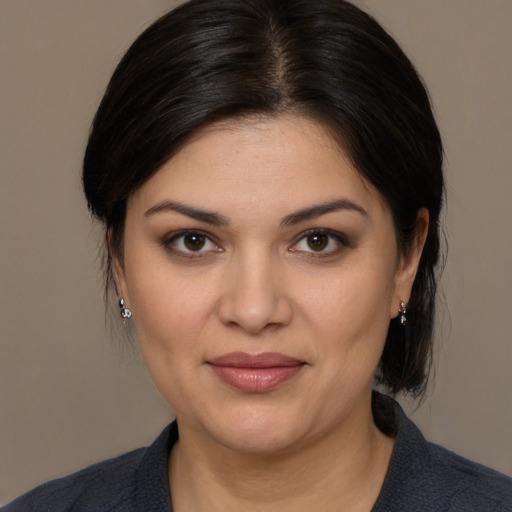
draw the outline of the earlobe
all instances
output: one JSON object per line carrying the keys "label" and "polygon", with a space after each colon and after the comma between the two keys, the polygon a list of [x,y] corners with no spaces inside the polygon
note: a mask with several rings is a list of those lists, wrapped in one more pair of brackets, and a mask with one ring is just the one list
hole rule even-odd
{"label": "earlobe", "polygon": [[391,308],[390,317],[395,318],[400,314],[401,308],[401,303],[408,304],[410,297],[412,288],[416,275],[427,236],[429,223],[429,212],[425,207],[418,210],[416,222],[416,233],[414,239],[406,250],[400,257],[399,267],[396,276],[394,297],[392,301]]}

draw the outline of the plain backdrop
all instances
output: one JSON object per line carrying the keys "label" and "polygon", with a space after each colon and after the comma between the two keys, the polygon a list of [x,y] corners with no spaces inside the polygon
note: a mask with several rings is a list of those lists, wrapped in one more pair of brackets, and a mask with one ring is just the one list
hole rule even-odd
{"label": "plain backdrop", "polygon": [[[152,441],[173,415],[155,390],[137,352],[112,339],[112,332],[106,327],[98,255],[101,232],[88,217],[80,187],[81,160],[91,120],[113,68],[132,40],[153,20],[177,2],[157,0],[0,0],[0,422],[0,504],[44,481]],[[435,383],[426,402],[413,415],[427,437],[464,455],[512,475],[512,275],[511,271],[512,229],[512,100],[512,2],[508,0],[361,0],[357,3],[373,13],[403,46],[427,82],[445,143],[448,198],[446,225],[449,248],[439,320]]]}

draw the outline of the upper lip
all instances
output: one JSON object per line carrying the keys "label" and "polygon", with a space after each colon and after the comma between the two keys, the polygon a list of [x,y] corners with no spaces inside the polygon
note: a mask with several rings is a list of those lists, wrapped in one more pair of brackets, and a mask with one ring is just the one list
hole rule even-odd
{"label": "upper lip", "polygon": [[224,354],[213,359],[208,360],[208,363],[218,366],[224,366],[244,368],[260,368],[283,367],[289,367],[304,364],[304,361],[283,354],[270,352],[257,354],[252,354],[241,352],[234,352],[230,353]]}

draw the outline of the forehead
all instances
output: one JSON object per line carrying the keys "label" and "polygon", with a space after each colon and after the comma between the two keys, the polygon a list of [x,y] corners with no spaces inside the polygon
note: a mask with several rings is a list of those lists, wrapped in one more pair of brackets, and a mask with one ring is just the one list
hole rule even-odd
{"label": "forehead", "polygon": [[308,118],[288,115],[271,118],[248,118],[224,121],[210,125],[197,133],[137,191],[130,197],[129,206],[151,207],[155,203],[172,198],[181,201],[212,209],[224,209],[249,204],[263,208],[290,209],[340,198],[361,202],[364,209],[387,209],[387,205],[378,191],[358,173],[352,164],[348,155],[322,124]]}

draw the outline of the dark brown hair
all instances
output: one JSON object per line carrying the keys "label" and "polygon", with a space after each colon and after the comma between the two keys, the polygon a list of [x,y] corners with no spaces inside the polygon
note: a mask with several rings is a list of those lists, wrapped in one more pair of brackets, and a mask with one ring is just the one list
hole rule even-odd
{"label": "dark brown hair", "polygon": [[405,329],[395,318],[391,322],[377,377],[390,392],[408,391],[417,395],[423,391],[431,362],[433,325],[436,289],[436,267],[440,253],[439,218],[443,200],[442,144],[426,90],[412,64],[397,44],[374,19],[350,3],[342,0],[190,0],[151,25],[132,45],[115,70],[95,118],[84,158],[83,183],[90,212],[103,221],[111,239],[111,251],[121,256],[127,198],[159,169],[199,129],[215,121],[254,115],[273,116],[289,112],[310,117],[326,125],[351,158],[358,172],[379,190],[391,208],[399,247],[404,251],[415,235],[417,213],[420,208],[427,208],[430,219],[428,234],[407,311],[408,320]]}

